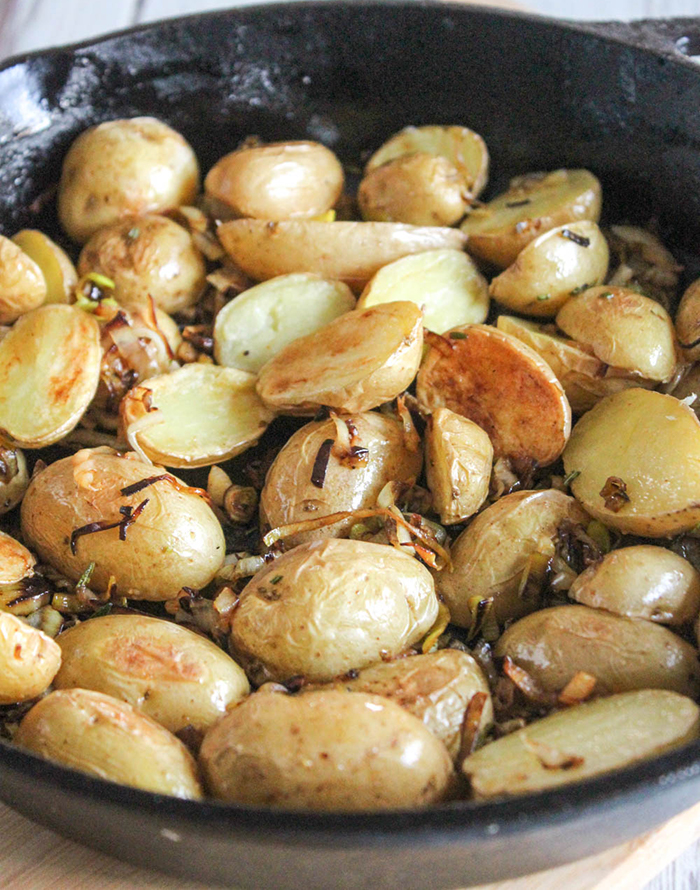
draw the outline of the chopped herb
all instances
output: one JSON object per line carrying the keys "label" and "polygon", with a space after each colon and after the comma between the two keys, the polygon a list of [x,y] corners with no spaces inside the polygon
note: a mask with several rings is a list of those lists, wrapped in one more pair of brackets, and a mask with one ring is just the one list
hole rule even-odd
{"label": "chopped herb", "polygon": [[561,230],[561,236],[566,238],[579,246],[586,248],[590,246],[590,239],[584,236],[582,236],[566,228]]}
{"label": "chopped herb", "polygon": [[84,280],[92,282],[102,288],[106,288],[112,290],[116,289],[114,281],[106,276],[96,272],[89,272],[84,276]]}
{"label": "chopped herb", "polygon": [[525,206],[531,203],[531,199],[527,198],[526,199],[515,201],[507,202],[505,205],[506,208],[515,208]]}
{"label": "chopped herb", "polygon": [[588,289],[591,285],[584,283],[570,291],[570,296],[575,296],[583,292]]}
{"label": "chopped herb", "polygon": [[91,562],[82,574],[79,579],[76,585],[76,588],[86,588],[90,581],[92,575],[96,566],[96,562]]}
{"label": "chopped herb", "polygon": [[137,227],[132,227],[127,233],[126,237],[130,240],[135,240],[139,237],[140,233],[140,229]]}
{"label": "chopped herb", "polygon": [[613,293],[609,291],[600,294],[599,297],[602,299],[610,299],[614,297]]}
{"label": "chopped herb", "polygon": [[625,505],[630,502],[630,498],[626,491],[627,487],[625,482],[618,477],[609,476],[600,492],[600,496],[604,498],[605,507],[611,511],[617,513]]}
{"label": "chopped herb", "polygon": [[103,617],[109,614],[112,610],[113,604],[111,603],[106,603],[94,612],[92,616],[94,618]]}
{"label": "chopped herb", "polygon": [[322,489],[324,485],[328,464],[330,457],[332,448],[335,443],[335,439],[329,438],[322,443],[317,454],[313,465],[311,477],[311,483],[317,488]]}
{"label": "chopped herb", "polygon": [[572,482],[576,480],[580,475],[582,471],[574,470],[567,475],[564,479],[564,486],[570,486]]}
{"label": "chopped herb", "polygon": [[537,296],[536,300],[539,302],[547,301],[551,299],[551,295],[549,294],[541,294]]}
{"label": "chopped herb", "polygon": [[455,340],[463,340],[467,339],[467,335],[465,332],[457,331],[453,331],[449,333],[449,338]]}
{"label": "chopped herb", "polygon": [[277,575],[273,578],[272,578],[270,583],[274,585],[274,584],[278,584],[283,578],[283,576],[281,575]]}

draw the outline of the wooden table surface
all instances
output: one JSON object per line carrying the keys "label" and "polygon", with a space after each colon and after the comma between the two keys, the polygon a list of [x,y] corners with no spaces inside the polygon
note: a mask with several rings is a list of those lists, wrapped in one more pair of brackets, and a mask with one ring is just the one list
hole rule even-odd
{"label": "wooden table surface", "polygon": [[[700,805],[644,838],[591,859],[514,882],[498,883],[479,890],[659,890],[698,890],[700,886]],[[202,890],[203,885],[179,881],[132,867],[63,839],[46,829],[38,828],[0,804],[0,889],[5,890],[123,890],[136,887],[148,890]],[[161,18],[236,5],[235,0],[0,0],[0,59],[21,52],[85,39],[102,33]],[[522,5],[541,14],[563,18],[596,20],[629,19],[663,16],[700,16],[700,0],[528,0]],[[518,6],[518,0],[480,0],[503,6]],[[241,5],[256,1],[239,0]]]}

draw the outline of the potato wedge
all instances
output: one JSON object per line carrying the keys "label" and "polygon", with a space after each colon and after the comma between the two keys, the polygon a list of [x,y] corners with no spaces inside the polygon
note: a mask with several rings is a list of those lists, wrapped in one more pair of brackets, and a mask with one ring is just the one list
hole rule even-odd
{"label": "potato wedge", "polygon": [[442,406],[472,420],[487,432],[492,442],[495,456],[508,458],[516,469],[536,464],[546,467],[561,454],[570,432],[571,410],[561,385],[547,363],[536,353],[516,338],[491,327],[480,325],[468,325],[456,328],[443,336],[443,348],[432,346],[418,374],[417,383],[417,398],[430,412]]}
{"label": "potato wedge", "polygon": [[26,313],[40,306],[47,300],[47,285],[41,270],[37,263],[13,241],[0,235],[0,324],[10,324]]}
{"label": "potato wedge", "polygon": [[685,361],[694,362],[700,359],[700,279],[696,279],[684,292],[677,310],[675,320],[675,330]]}
{"label": "potato wedge", "polygon": [[663,690],[642,690],[585,703],[547,717],[480,749],[464,761],[463,769],[477,798],[532,792],[552,788],[618,769],[657,755],[695,739],[700,735],[700,709],[690,699]]}
{"label": "potato wedge", "polygon": [[494,651],[497,657],[509,657],[528,672],[544,690],[559,693],[579,670],[596,677],[595,694],[606,694],[641,689],[668,689],[694,698],[700,691],[700,669],[696,648],[663,626],[645,620],[622,617],[583,605],[567,605],[545,609],[526,616],[510,626],[499,639]]}
{"label": "potato wedge", "polygon": [[555,490],[520,491],[504,496],[481,512],[458,537],[451,547],[452,566],[436,575],[436,589],[450,610],[451,621],[458,626],[468,627],[472,625],[476,606],[481,599],[493,598],[495,617],[499,624],[521,617],[539,607],[539,587],[544,581],[541,562],[545,563],[555,553],[555,540],[559,527],[566,522],[585,524],[589,519],[573,498]]}
{"label": "potato wedge", "polygon": [[218,364],[257,374],[264,364],[295,339],[310,334],[339,316],[355,308],[355,299],[347,286],[341,282],[325,280],[315,275],[298,273],[274,278],[245,291],[226,304],[217,315],[214,328],[214,353]]}
{"label": "potato wedge", "polygon": [[490,282],[490,295],[503,305],[514,311],[533,316],[552,318],[566,301],[582,289],[602,284],[608,271],[609,252],[606,240],[595,222],[584,220],[552,228],[526,245],[513,264]]}
{"label": "potato wedge", "polygon": [[478,511],[488,496],[493,458],[493,447],[487,433],[476,424],[446,408],[438,408],[429,418],[425,436],[426,468],[427,483],[433,497],[433,508],[439,514],[442,523],[448,525],[464,521]]}
{"label": "potato wedge", "polygon": [[32,229],[24,229],[13,236],[11,240],[29,257],[39,266],[46,285],[46,303],[68,303],[78,281],[76,269],[69,257],[58,245],[42,232]]}
{"label": "potato wedge", "polygon": [[31,574],[35,563],[35,558],[26,547],[7,533],[0,531],[0,584],[11,584],[19,581]]}
{"label": "potato wedge", "polygon": [[674,397],[641,389],[629,389],[604,399],[577,422],[563,455],[565,473],[578,473],[571,483],[571,491],[589,513],[606,525],[626,533],[652,537],[670,536],[693,529],[700,521],[700,423],[692,410]]}
{"label": "potato wedge", "polygon": [[467,238],[458,230],[442,227],[421,227],[395,223],[295,221],[267,222],[263,220],[242,219],[223,223],[216,230],[223,247],[236,264],[250,277],[259,281],[294,272],[315,273],[324,278],[342,280],[358,293],[380,268],[404,256],[434,249],[463,249]]}
{"label": "potato wedge", "polygon": [[29,448],[40,448],[57,442],[75,427],[95,395],[99,379],[102,355],[99,326],[91,316],[71,306],[53,304],[41,307],[20,318],[0,343],[0,436],[8,444]]}
{"label": "potato wedge", "polygon": [[568,592],[568,596],[580,603],[631,618],[642,618],[662,624],[683,625],[695,621],[700,613],[700,574],[688,560],[665,548],[651,545],[635,545],[615,550],[605,555],[602,561],[590,566],[576,578]]}
{"label": "potato wedge", "polygon": [[605,363],[617,369],[637,373],[640,377],[659,382],[666,382],[673,376],[677,363],[675,335],[672,321],[665,309],[657,302],[625,288],[608,286],[589,289],[567,301],[557,314],[556,323],[563,332],[578,342],[591,348],[595,356]]}
{"label": "potato wedge", "polygon": [[60,666],[61,660],[61,650],[57,643],[48,636],[13,615],[0,611],[0,704],[4,705],[28,701],[42,694],[52,682]]}
{"label": "potato wedge", "polygon": [[262,367],[258,376],[257,390],[264,403],[272,410],[295,414],[314,414],[322,405],[350,413],[366,411],[394,398],[406,389],[413,381],[422,356],[422,314],[415,304],[405,301],[381,305],[346,313],[318,330],[292,342]]}
{"label": "potato wedge", "polygon": [[358,309],[398,300],[414,302],[423,310],[423,327],[440,334],[458,325],[484,322],[488,314],[489,304],[488,285],[469,256],[462,251],[446,249],[429,251],[399,259],[380,269],[366,286],[357,304]]}
{"label": "potato wedge", "polygon": [[601,209],[601,187],[596,177],[586,169],[570,170],[561,169],[547,173],[532,173],[512,179],[508,190],[488,203],[473,210],[462,224],[461,230],[468,235],[468,250],[473,256],[501,268],[510,266],[524,247],[540,235],[553,228],[580,220],[598,221]]}
{"label": "potato wedge", "polygon": [[141,455],[170,467],[180,468],[206,466],[235,456],[254,444],[264,432],[274,415],[260,400],[255,390],[256,379],[254,375],[232,368],[224,368],[204,363],[191,363],[171,373],[149,378],[145,384],[132,388],[121,402],[120,413],[125,434],[132,447]]}

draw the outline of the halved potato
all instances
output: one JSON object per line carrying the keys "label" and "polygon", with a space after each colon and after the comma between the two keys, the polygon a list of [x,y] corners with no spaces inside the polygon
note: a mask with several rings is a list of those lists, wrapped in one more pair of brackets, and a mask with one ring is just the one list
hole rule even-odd
{"label": "halved potato", "polygon": [[443,248],[463,249],[467,237],[457,230],[444,227],[417,227],[398,223],[297,221],[268,222],[263,220],[242,219],[223,223],[217,230],[222,245],[234,262],[248,275],[257,281],[295,272],[312,272],[325,278],[342,280],[355,290],[361,290],[370,278],[382,267],[406,255]]}
{"label": "halved potato", "polygon": [[0,235],[0,324],[10,324],[24,314],[40,306],[45,302],[47,294],[47,285],[41,270],[37,263],[13,241]]}
{"label": "halved potato", "polygon": [[645,619],[663,624],[682,625],[695,621],[700,611],[700,574],[688,560],[665,548],[651,545],[635,545],[615,550],[605,555],[602,561],[590,566],[576,578],[568,592],[568,596],[580,603],[628,617]]}
{"label": "halved potato", "polygon": [[697,361],[700,357],[700,278],[689,285],[682,297],[676,313],[675,322],[675,331],[686,361]]}
{"label": "halved potato", "polygon": [[565,472],[577,474],[570,484],[572,492],[590,514],[605,524],[626,533],[652,537],[670,536],[693,529],[700,521],[700,423],[691,408],[672,396],[640,389],[629,389],[603,399],[577,422],[563,455]]}
{"label": "halved potato", "polygon": [[551,228],[581,220],[599,221],[601,206],[601,187],[596,177],[585,169],[571,170],[560,169],[552,172],[532,173],[512,179],[508,190],[488,203],[473,210],[462,224],[461,230],[468,235],[468,250],[474,256],[501,268],[511,266],[524,246]]}
{"label": "halved potato", "polygon": [[65,303],[69,301],[78,281],[76,269],[69,257],[59,246],[46,235],[38,230],[24,229],[13,236],[11,240],[28,256],[39,266],[46,284],[46,303]]}
{"label": "halved potato", "polygon": [[458,325],[485,322],[489,308],[488,285],[469,256],[462,251],[447,249],[430,251],[401,258],[380,269],[366,286],[357,304],[359,309],[398,300],[415,302],[422,310],[424,327],[439,334]]}
{"label": "halved potato", "polygon": [[688,698],[663,690],[642,690],[585,703],[549,716],[480,749],[463,762],[463,771],[470,782],[473,794],[480,798],[537,791],[558,786],[617,769],[657,755],[695,739],[700,735],[700,708]]}
{"label": "halved potato", "polygon": [[309,334],[355,307],[355,299],[347,286],[341,282],[325,280],[316,275],[299,273],[280,276],[248,289],[226,304],[216,316],[213,336],[216,361],[221,365],[237,368],[257,374],[264,364],[292,341]]}
{"label": "halved potato", "polygon": [[53,304],[41,307],[20,318],[0,343],[0,435],[5,442],[27,448],[40,448],[58,441],[74,428],[94,397],[98,385],[102,355],[99,326],[95,318],[69,305]]}
{"label": "halved potato", "polygon": [[447,159],[458,171],[465,190],[472,199],[477,197],[483,189],[488,178],[489,158],[487,147],[481,136],[466,127],[454,125],[427,125],[423,126],[408,126],[393,136],[372,155],[366,165],[367,173],[397,158],[419,152]]}
{"label": "halved potato", "polygon": [[418,374],[417,395],[421,404],[431,411],[443,406],[475,422],[488,433],[493,445],[495,457],[507,457],[516,468],[536,464],[546,467],[561,454],[570,432],[571,410],[561,385],[547,363],[536,353],[515,337],[485,325],[465,325],[448,332],[443,338],[444,348],[432,346]]}
{"label": "halved potato", "polygon": [[266,405],[273,410],[296,414],[314,414],[322,405],[353,413],[366,411],[394,398],[409,386],[416,374],[422,355],[422,314],[415,304],[405,301],[385,304],[346,313],[313,333],[293,341],[262,367],[256,389]]}
{"label": "halved potato", "polygon": [[586,220],[582,220],[551,229],[526,245],[513,264],[491,281],[490,294],[503,305],[514,311],[538,317],[554,317],[561,306],[577,291],[603,283],[608,270],[609,252],[607,243],[596,223]]}
{"label": "halved potato", "polygon": [[433,496],[433,507],[440,516],[441,522],[448,525],[466,520],[480,508],[488,496],[493,458],[493,447],[487,433],[476,424],[446,408],[439,408],[429,417],[425,438],[427,484]]}
{"label": "halved potato", "polygon": [[256,442],[275,415],[263,405],[255,390],[256,377],[243,371],[201,363],[191,363],[171,373],[149,378],[145,384],[132,388],[121,402],[120,413],[126,437],[134,449],[149,459],[171,467],[194,467],[210,465],[237,455]]}
{"label": "halved potato", "polygon": [[657,302],[625,288],[607,286],[591,288],[572,298],[559,310],[556,319],[557,326],[566,334],[578,342],[591,348],[595,356],[608,365],[624,371],[637,373],[640,377],[659,382],[671,380],[677,364],[675,335],[672,321],[665,309]]}
{"label": "halved potato", "polygon": [[61,651],[57,643],[47,635],[11,614],[0,611],[0,706],[30,700],[42,694],[49,687],[61,664]]}
{"label": "halved potato", "polygon": [[470,627],[474,618],[475,606],[481,600],[493,598],[495,618],[500,624],[527,614],[540,605],[538,590],[532,594],[532,581],[543,584],[544,578],[538,561],[546,563],[554,554],[557,531],[565,522],[585,524],[589,519],[573,498],[555,490],[521,491],[504,496],[481,512],[458,537],[451,548],[451,566],[436,575],[437,591],[449,608],[452,622],[459,626]]}
{"label": "halved potato", "polygon": [[35,563],[35,558],[21,543],[7,533],[0,531],[0,584],[11,584],[21,580],[31,573]]}

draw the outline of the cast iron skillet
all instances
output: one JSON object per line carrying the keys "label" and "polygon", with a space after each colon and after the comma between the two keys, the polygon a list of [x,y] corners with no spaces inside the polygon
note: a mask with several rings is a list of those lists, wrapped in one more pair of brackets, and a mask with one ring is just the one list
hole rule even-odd
{"label": "cast iron skillet", "polygon": [[[407,123],[463,123],[482,133],[491,151],[495,187],[514,173],[562,166],[591,168],[602,178],[608,218],[645,222],[655,214],[670,245],[684,254],[700,256],[700,73],[684,55],[700,52],[700,21],[682,20],[621,26],[565,24],[528,16],[433,2],[283,4],[203,15],[152,25],[77,47],[46,52],[9,62],[0,71],[0,227],[9,234],[28,224],[56,231],[53,206],[45,200],[70,141],[87,126],[102,120],[139,114],[158,115],[184,134],[195,147],[204,169],[252,132],[268,139],[317,138],[351,163]],[[247,888],[450,888],[505,878],[572,860],[626,840],[700,799],[700,745],[700,741],[653,761],[560,790],[486,803],[460,802],[425,811],[361,815],[293,814],[181,801],[107,783],[53,765],[0,744],[0,798],[33,819],[85,843],[136,863],[203,880]]]}

